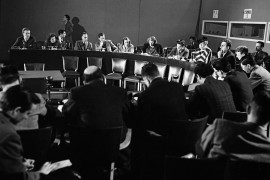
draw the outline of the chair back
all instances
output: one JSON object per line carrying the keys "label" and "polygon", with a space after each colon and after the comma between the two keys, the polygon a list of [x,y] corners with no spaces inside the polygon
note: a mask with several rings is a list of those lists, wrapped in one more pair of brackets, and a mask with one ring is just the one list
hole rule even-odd
{"label": "chair back", "polygon": [[25,158],[34,159],[35,161],[35,170],[39,170],[42,165],[47,161],[47,157],[49,149],[51,142],[52,133],[52,129],[51,127],[47,127],[45,128],[37,129],[17,130],[17,133],[20,135],[23,148],[24,152],[24,156]]}
{"label": "chair back", "polygon": [[157,67],[160,74],[160,77],[163,78],[164,78],[166,69],[167,64],[166,66],[166,64],[158,63],[154,63]]}
{"label": "chair back", "polygon": [[230,120],[236,122],[243,122],[247,121],[247,113],[245,112],[223,112],[222,117],[222,119],[225,119]]}
{"label": "chair back", "polygon": [[189,159],[171,156],[166,156],[165,159],[165,176],[164,180],[179,180],[177,179],[190,180],[202,179],[213,180],[221,180],[223,179],[224,171],[226,164],[226,160],[220,159],[208,158],[210,159]]}
{"label": "chair back", "polygon": [[168,81],[171,81],[173,77],[173,79],[174,81],[179,82],[182,70],[182,68],[180,67],[173,66],[169,66]]}
{"label": "chair back", "polygon": [[121,134],[122,132],[122,127],[118,127],[107,129],[92,129],[77,127],[70,126],[69,129],[70,136],[71,154],[71,160],[74,166],[83,176],[87,176],[91,173],[96,173],[101,170],[102,171],[105,169],[109,169],[111,163],[116,161],[119,150]]}
{"label": "chair back", "polygon": [[192,84],[194,80],[195,76],[195,73],[192,71],[188,70],[184,70],[184,73],[182,83],[183,86]]}
{"label": "chair back", "polygon": [[141,75],[142,69],[143,66],[149,62],[143,61],[141,61],[135,60],[134,68],[134,72],[135,76],[140,75]]}
{"label": "chair back", "polygon": [[126,61],[127,61],[126,59],[116,58],[112,58],[112,72],[114,73],[116,72],[124,74],[123,73],[125,72],[126,66]]}
{"label": "chair back", "polygon": [[44,71],[45,68],[45,64],[43,63],[24,63],[24,71]]}
{"label": "chair back", "polygon": [[63,70],[66,71],[76,71],[76,73],[78,69],[79,57],[73,56],[62,56],[63,66]]}
{"label": "chair back", "polygon": [[201,136],[206,125],[208,118],[208,116],[202,118],[194,120],[179,120],[171,121],[170,124],[167,140],[167,154],[181,156],[190,153],[194,153],[195,155],[195,145],[198,140]]}
{"label": "chair back", "polygon": [[102,57],[87,57],[87,66],[95,65],[96,66],[100,68],[101,70],[102,66]]}
{"label": "chair back", "polygon": [[44,78],[24,78],[26,79],[22,79],[22,86],[30,91],[34,93],[46,94],[47,90],[46,79]]}

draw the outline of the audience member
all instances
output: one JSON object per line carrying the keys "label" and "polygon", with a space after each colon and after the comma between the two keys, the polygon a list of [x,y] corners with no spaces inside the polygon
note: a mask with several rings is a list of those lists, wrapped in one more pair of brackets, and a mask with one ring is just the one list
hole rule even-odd
{"label": "audience member", "polygon": [[253,97],[253,93],[250,82],[245,72],[232,69],[230,63],[224,59],[222,58],[217,60],[213,63],[213,67],[219,77],[223,79],[229,84],[232,92],[233,97],[236,110],[244,112],[246,110],[246,106],[250,103]]}
{"label": "audience member", "polygon": [[222,116],[223,111],[235,112],[236,110],[233,99],[231,90],[229,84],[226,82],[217,80],[212,77],[214,71],[210,64],[200,63],[195,67],[194,73],[195,72],[199,85],[195,87],[195,92],[194,94],[187,103],[187,111],[189,115],[192,119],[205,116],[205,115],[209,115],[209,119],[208,123],[212,123],[213,120]]}
{"label": "audience member", "polygon": [[180,60],[182,58],[188,59],[189,54],[189,50],[185,47],[185,41],[183,40],[177,40],[177,44],[167,56],[168,58],[172,58]]}
{"label": "audience member", "polygon": [[166,135],[168,131],[166,128],[170,120],[186,120],[187,116],[185,110],[184,100],[185,100],[184,92],[181,84],[173,82],[169,82],[161,78],[157,66],[154,64],[150,63],[142,66],[142,76],[145,83],[148,88],[139,95],[138,102],[138,108],[140,117],[137,120],[141,122],[141,125],[144,130],[149,130],[161,135]]}
{"label": "audience member", "polygon": [[118,52],[129,53],[134,53],[134,47],[132,43],[131,45],[131,41],[128,37],[124,37],[121,44],[118,44]]}
{"label": "audience member", "polygon": [[261,66],[258,66],[252,56],[248,56],[245,60],[241,62],[241,66],[244,71],[248,74],[249,74],[249,77],[253,91],[254,95],[257,92],[262,90],[270,92],[270,73],[265,69]]}
{"label": "audience member", "polygon": [[10,88],[5,92],[1,98],[0,103],[1,110],[0,115],[0,140],[1,144],[0,148],[0,152],[1,162],[0,160],[1,175],[5,174],[6,178],[9,174],[12,178],[13,175],[20,174],[27,179],[39,179],[41,174],[48,174],[56,167],[48,162],[43,165],[39,171],[33,172],[28,172],[27,169],[32,169],[34,165],[33,164],[34,160],[28,160],[24,161],[22,154],[23,151],[19,135],[17,133],[14,127],[16,124],[28,118],[32,108],[31,95],[28,91],[22,90],[20,86],[17,85]]}
{"label": "audience member", "polygon": [[2,91],[0,93],[0,98],[1,98],[4,92],[11,87],[16,85],[20,84],[20,80],[18,71],[16,67],[14,66],[5,66],[0,68],[0,85],[2,89]]}
{"label": "audience member", "polygon": [[200,50],[192,52],[192,61],[199,62],[203,62],[207,64],[210,60],[212,53],[211,49],[207,47],[207,46],[204,40],[200,39],[198,41]]}
{"label": "audience member", "polygon": [[251,103],[247,107],[247,121],[242,123],[236,122],[230,120],[222,119],[216,119],[213,124],[208,127],[203,134],[201,138],[200,147],[198,148],[198,152],[201,156],[211,158],[219,158],[226,157],[235,160],[248,160],[262,162],[270,162],[270,143],[267,137],[263,126],[265,126],[269,123],[270,117],[270,113],[269,109],[270,103],[270,98],[269,93],[265,92],[258,92],[254,97]]}
{"label": "audience member", "polygon": [[256,52],[255,52],[251,55],[253,56],[255,61],[256,61],[257,65],[262,66],[268,56],[268,53],[263,51],[264,46],[264,42],[260,41],[259,40],[256,44],[256,48],[255,46]]}
{"label": "audience member", "polygon": [[18,37],[14,44],[13,43],[12,48],[16,48],[18,47],[24,49],[35,49],[36,47],[36,42],[35,38],[30,35],[30,29],[28,28],[23,28],[22,31],[22,36]]}
{"label": "audience member", "polygon": [[92,43],[88,41],[88,34],[85,32],[84,31],[81,38],[83,39],[81,40],[76,41],[75,45],[74,50],[79,50],[88,51],[92,50]]}
{"label": "audience member", "polygon": [[111,40],[105,39],[105,34],[103,33],[99,33],[98,36],[99,41],[95,43],[95,50],[98,51],[106,51],[111,52],[117,50],[117,47],[113,44]]}
{"label": "audience member", "polygon": [[248,48],[245,46],[238,46],[236,49],[235,54],[236,52],[236,59],[237,57],[236,62],[236,70],[242,70],[241,66],[241,62],[242,62],[247,58],[248,52]]}
{"label": "audience member", "polygon": [[224,39],[221,44],[220,49],[217,54],[218,54],[218,58],[222,58],[222,57],[226,59],[231,65],[231,68],[234,69],[235,69],[236,65],[236,60],[235,56],[230,49],[231,49],[231,45],[232,45],[230,40],[228,39]]}
{"label": "audience member", "polygon": [[159,44],[158,43],[156,38],[154,37],[156,36],[149,36],[151,37],[147,38],[147,43],[145,43],[142,50],[144,51],[142,52],[148,55],[157,56],[162,56],[163,54],[163,50],[161,45]]}
{"label": "audience member", "polygon": [[196,43],[196,38],[194,36],[190,36],[189,39],[189,44],[187,46],[188,49],[198,49],[198,46],[199,48],[197,41]]}
{"label": "audience member", "polygon": [[70,17],[67,13],[66,15],[64,15],[63,19],[65,27],[66,36],[66,40],[68,43],[72,43],[72,38],[73,26],[71,22],[70,21]]}
{"label": "audience member", "polygon": [[61,47],[59,42],[58,42],[56,34],[52,33],[50,33],[48,38],[47,39],[44,44],[45,44],[46,49],[57,49]]}

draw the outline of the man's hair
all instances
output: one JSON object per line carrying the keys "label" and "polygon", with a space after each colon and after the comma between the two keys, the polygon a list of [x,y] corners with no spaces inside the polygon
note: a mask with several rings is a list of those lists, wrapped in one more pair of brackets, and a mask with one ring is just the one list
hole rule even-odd
{"label": "man's hair", "polygon": [[98,36],[99,39],[100,37],[106,35],[103,33],[99,33]]}
{"label": "man's hair", "polygon": [[58,31],[58,35],[63,34],[65,31],[66,30],[60,29]]}
{"label": "man's hair", "polygon": [[142,72],[141,72],[143,77],[150,76],[148,77],[154,78],[158,76],[159,76],[159,72],[157,66],[155,64],[151,63],[149,63],[145,64],[142,68]]}
{"label": "man's hair", "polygon": [[22,33],[24,33],[24,31],[30,31],[30,29],[26,27],[25,26],[22,30]]}
{"label": "man's hair", "polygon": [[13,110],[18,107],[21,107],[20,112],[24,112],[31,109],[32,103],[32,97],[31,93],[25,90],[19,85],[17,85],[10,87],[5,93],[4,91],[2,98],[1,96],[0,105],[1,109],[2,107],[3,112],[7,112],[8,111]]}
{"label": "man's hair", "polygon": [[91,81],[99,79],[103,79],[103,75],[104,76],[100,68],[99,67],[96,71],[91,74],[83,74],[85,82],[87,83]]}
{"label": "man's hair", "polygon": [[177,44],[180,44],[181,46],[185,46],[185,40],[184,40],[180,39],[182,40],[177,40]]}
{"label": "man's hair", "polygon": [[260,47],[264,47],[264,42],[260,41],[257,41],[257,43],[258,43],[262,46]]}
{"label": "man's hair", "polygon": [[68,19],[68,22],[70,20],[70,16],[67,14],[63,15]]}
{"label": "man's hair", "polygon": [[258,91],[254,96],[250,104],[251,107],[255,113],[258,119],[258,123],[261,125],[263,125],[270,121],[270,113],[269,109],[270,105],[270,94],[268,92],[264,91]]}
{"label": "man's hair", "polygon": [[87,35],[89,34],[87,32],[83,32],[81,36],[81,37],[86,34]]}
{"label": "man's hair", "polygon": [[231,41],[232,40],[226,39],[225,39],[221,42],[226,42],[226,44],[230,49],[232,44]]}
{"label": "man's hair", "polygon": [[256,65],[256,61],[254,59],[251,55],[247,55],[247,59],[246,57],[241,63],[243,65],[251,64],[249,65],[252,66],[252,67]]}
{"label": "man's hair", "polygon": [[242,53],[240,54],[244,54],[247,55],[248,53],[248,48],[245,46],[238,46],[236,49],[236,51]]}
{"label": "man's hair", "polygon": [[193,39],[195,42],[196,38],[194,36],[190,36],[189,39]]}
{"label": "man's hair", "polygon": [[208,41],[208,38],[205,36],[203,36],[202,39],[204,41]]}
{"label": "man's hair", "polygon": [[217,70],[221,70],[226,73],[230,72],[232,70],[231,65],[228,60],[227,60],[224,58],[220,58],[215,60],[214,61],[212,64],[213,68],[215,68]]}
{"label": "man's hair", "polygon": [[10,84],[18,80],[19,80],[19,74],[17,68],[14,66],[6,66],[1,68],[0,69],[0,83],[1,85],[5,85]]}
{"label": "man's hair", "polygon": [[214,72],[214,71],[211,65],[210,64],[206,64],[202,62],[200,63],[198,63],[194,70],[195,74],[199,75],[200,77],[205,78],[212,75]]}

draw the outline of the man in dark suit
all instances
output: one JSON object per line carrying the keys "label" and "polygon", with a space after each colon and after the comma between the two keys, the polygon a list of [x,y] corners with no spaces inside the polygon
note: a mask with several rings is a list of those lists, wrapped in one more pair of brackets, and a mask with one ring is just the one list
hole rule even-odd
{"label": "man in dark suit", "polygon": [[222,116],[223,111],[231,112],[235,112],[236,110],[233,99],[231,90],[229,84],[226,82],[217,80],[212,77],[214,72],[213,68],[209,65],[204,63],[198,63],[194,71],[197,76],[197,78],[199,85],[195,87],[195,93],[187,103],[187,111],[190,117],[195,118],[202,117],[209,113],[209,118],[208,123],[212,123],[214,119]]}
{"label": "man in dark suit", "polygon": [[252,53],[252,55],[254,58],[254,59],[258,65],[261,65],[259,66],[263,65],[263,62],[264,64],[268,56],[268,53],[263,51],[264,46],[264,42],[260,41],[259,40],[256,44],[256,52]]}
{"label": "man in dark suit", "polygon": [[113,43],[111,40],[105,38],[105,34],[103,33],[99,33],[98,35],[98,39],[99,41],[95,43],[95,50],[98,51],[106,51],[108,52],[117,51],[118,49]]}
{"label": "man in dark suit", "polygon": [[203,157],[214,158],[226,157],[235,160],[246,160],[264,162],[270,163],[270,142],[263,127],[266,127],[270,120],[270,114],[269,110],[270,102],[270,97],[269,93],[265,92],[258,92],[254,97],[252,101],[247,108],[247,121],[242,123],[236,122],[230,120],[222,119],[216,119],[213,124],[208,127],[203,134],[201,138],[200,144],[197,148],[198,153]]}
{"label": "man in dark suit", "polygon": [[247,76],[245,72],[241,71],[233,70],[229,62],[222,58],[217,60],[213,63],[213,67],[215,71],[218,76],[229,84],[231,89],[235,105],[237,110],[240,111],[244,112],[246,110],[246,106],[250,103],[253,97],[253,92],[252,90],[250,81]]}
{"label": "man in dark suit", "polygon": [[24,49],[35,49],[36,47],[36,42],[35,38],[30,35],[30,29],[28,28],[23,28],[22,31],[22,36],[18,37],[14,44],[13,44],[11,48],[15,48],[18,47]]}
{"label": "man in dark suit", "polygon": [[127,118],[129,108],[129,104],[126,92],[125,90],[119,87],[105,85],[104,80],[104,76],[102,72],[98,67],[94,66],[88,66],[84,72],[85,81],[85,86],[76,87],[71,90],[70,98],[63,108],[63,113],[67,119],[71,124],[87,128],[97,129],[101,129],[115,127],[123,126],[123,123]]}
{"label": "man in dark suit", "polygon": [[232,53],[231,48],[232,43],[231,42],[229,39],[224,39],[221,44],[220,49],[217,54],[218,54],[218,58],[224,58],[231,64],[231,68],[234,69],[236,68],[236,58],[234,54]]}
{"label": "man in dark suit", "polygon": [[74,50],[79,50],[88,51],[92,50],[92,43],[88,41],[88,34],[85,32],[84,31],[81,38],[83,39],[81,40],[76,41],[74,48]]}

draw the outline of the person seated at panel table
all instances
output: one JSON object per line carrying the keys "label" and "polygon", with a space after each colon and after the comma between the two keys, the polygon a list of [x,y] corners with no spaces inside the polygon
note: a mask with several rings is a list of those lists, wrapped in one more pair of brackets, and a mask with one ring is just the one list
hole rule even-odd
{"label": "person seated at panel table", "polygon": [[45,45],[46,49],[57,49],[61,47],[59,42],[58,42],[56,34],[52,33],[50,33],[48,38],[45,42]]}
{"label": "person seated at panel table", "polygon": [[255,95],[251,102],[246,108],[247,114],[247,120],[241,123],[230,120],[222,119],[216,119],[213,124],[208,127],[203,134],[200,140],[200,143],[197,144],[197,154],[200,156],[210,158],[220,158],[225,157],[229,158],[233,160],[246,160],[264,162],[270,162],[270,142],[266,135],[264,128],[270,121],[270,113],[269,109],[270,103],[270,97],[268,92],[260,92]]}
{"label": "person seated at panel table", "polygon": [[167,57],[170,58],[172,58],[180,60],[182,58],[183,58],[187,59],[189,55],[189,51],[185,46],[185,41],[183,40],[177,40],[177,46],[173,47],[172,51],[169,53]]}
{"label": "person seated at panel table", "polygon": [[76,41],[74,48],[74,50],[79,50],[88,51],[92,50],[92,43],[88,41],[88,34],[85,32],[83,32],[81,38],[83,39],[81,40]]}
{"label": "person seated at panel table", "polygon": [[211,48],[208,48],[204,40],[203,39],[199,39],[198,41],[200,50],[192,52],[192,61],[197,62],[203,62],[207,64],[209,60],[209,56],[211,56],[211,51],[209,49]]}
{"label": "person seated at panel table", "polygon": [[61,29],[59,30],[58,31],[58,41],[60,45],[60,48],[63,49],[68,49],[68,41],[67,43],[65,36],[66,38],[66,34],[65,30]]}
{"label": "person seated at panel table", "polygon": [[161,45],[160,44],[159,45],[155,36],[149,36],[151,37],[147,38],[147,43],[144,44],[143,49],[142,49],[144,54],[147,55],[158,56],[162,56],[163,54],[163,50]]}
{"label": "person seated at panel table", "polygon": [[14,49],[20,47],[18,48],[25,49],[35,49],[36,47],[36,42],[35,38],[30,35],[30,29],[25,27],[25,28],[22,29],[22,36],[18,37],[15,42],[12,46],[11,48]]}
{"label": "person seated at panel table", "polygon": [[99,41],[95,43],[95,50],[98,51],[106,51],[108,52],[117,51],[117,47],[115,46],[111,40],[105,39],[105,34],[103,33],[99,33],[98,35],[98,39]]}
{"label": "person seated at panel table", "polygon": [[196,43],[196,38],[194,36],[190,36],[189,39],[189,44],[187,46],[188,49],[198,49],[198,46],[199,48],[197,41]]}
{"label": "person seated at panel table", "polygon": [[134,47],[132,43],[131,45],[131,41],[128,37],[124,37],[121,43],[117,44],[118,46],[118,52],[127,53],[134,53]]}

